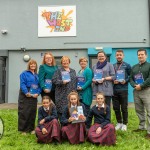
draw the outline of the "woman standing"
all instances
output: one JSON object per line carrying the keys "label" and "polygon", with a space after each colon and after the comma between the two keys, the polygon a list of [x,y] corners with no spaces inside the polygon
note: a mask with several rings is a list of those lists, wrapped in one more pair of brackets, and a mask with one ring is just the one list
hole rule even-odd
{"label": "woman standing", "polygon": [[[54,74],[54,73],[58,68],[55,64],[55,60],[53,55],[51,54],[53,53],[45,53],[45,56],[44,54],[42,65],[40,65],[39,70],[39,78],[40,86],[42,90],[42,94],[41,92],[42,97],[48,95],[46,96],[50,96],[50,97],[55,104],[55,87],[52,83],[52,81],[51,81]],[[50,85],[48,85],[52,87],[47,88],[47,85],[48,81]]]}
{"label": "woman standing", "polygon": [[[63,56],[61,59],[61,61],[62,67],[56,71],[52,79],[52,81],[55,85],[56,86],[55,91],[55,102],[59,118],[60,119],[62,115],[64,107],[65,106],[69,103],[68,102],[67,97],[69,93],[73,90],[76,90],[76,73],[74,69],[72,69],[69,67],[70,63],[71,62],[69,57],[67,56]],[[66,79],[63,79],[64,78]]]}
{"label": "woman standing", "polygon": [[[79,63],[81,67],[81,69],[78,73],[77,76],[77,80],[79,79],[80,80],[80,76],[82,80],[83,77],[84,82],[83,86],[77,86],[77,88],[80,98],[80,102],[84,104],[86,113],[88,116],[88,114],[90,110],[90,106],[92,102],[92,89],[91,85],[92,81],[92,70],[89,68],[87,66],[88,61],[87,58],[83,57],[82,56],[79,60]],[[78,81],[79,82],[81,81]]]}
{"label": "woman standing", "polygon": [[107,57],[105,53],[106,52],[101,51],[99,52],[98,52],[97,56],[98,62],[93,67],[93,69],[94,75],[97,69],[101,70],[102,76],[103,77],[99,80],[95,80],[93,77],[93,93],[94,99],[96,94],[98,92],[103,92],[105,95],[105,101],[108,106],[110,106],[111,100],[111,98],[113,94],[113,80],[115,77],[115,71],[113,65],[108,62],[107,61]]}
{"label": "woman standing", "polygon": [[[20,76],[20,88],[18,104],[18,131],[22,131],[25,135],[27,131],[28,132],[34,133],[35,122],[37,105],[37,98],[41,91],[40,87],[39,86],[39,81],[37,73],[37,62],[34,60],[30,60],[27,67],[27,70],[21,73]],[[34,132],[31,132],[32,131]]]}

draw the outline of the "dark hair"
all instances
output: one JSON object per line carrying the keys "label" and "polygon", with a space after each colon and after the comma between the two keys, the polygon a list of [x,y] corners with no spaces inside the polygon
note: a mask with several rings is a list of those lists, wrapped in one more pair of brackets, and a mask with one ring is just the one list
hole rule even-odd
{"label": "dark hair", "polygon": [[105,55],[106,59],[107,57],[106,53],[102,50],[98,52],[97,55],[97,57],[99,53],[103,53]]}
{"label": "dark hair", "polygon": [[106,114],[106,107],[105,96],[103,92],[100,92],[96,93],[96,99],[98,95],[102,95],[104,98],[104,114]]}
{"label": "dark hair", "polygon": [[42,103],[44,99],[48,99],[50,103],[49,107],[49,111],[48,114],[51,115],[52,111],[52,110],[55,106],[55,105],[49,96],[43,96],[42,99]]}
{"label": "dark hair", "polygon": [[116,52],[116,53],[119,52],[123,53],[124,55],[124,51],[122,49],[118,49]]}
{"label": "dark hair", "polygon": [[146,56],[147,54],[147,53],[146,49],[142,48],[140,48],[137,52],[137,56],[138,54],[138,52],[144,51]]}

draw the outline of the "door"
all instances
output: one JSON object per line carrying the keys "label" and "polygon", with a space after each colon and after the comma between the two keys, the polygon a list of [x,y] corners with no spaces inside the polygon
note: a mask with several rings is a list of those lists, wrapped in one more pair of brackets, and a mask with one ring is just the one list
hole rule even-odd
{"label": "door", "polygon": [[5,71],[6,65],[6,59],[4,57],[0,57],[0,103],[5,103],[5,90],[6,76],[6,69]]}

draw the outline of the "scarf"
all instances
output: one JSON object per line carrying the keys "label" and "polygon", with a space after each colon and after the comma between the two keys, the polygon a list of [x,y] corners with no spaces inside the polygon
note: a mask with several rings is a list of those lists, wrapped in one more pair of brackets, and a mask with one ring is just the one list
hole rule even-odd
{"label": "scarf", "polygon": [[107,60],[106,60],[102,63],[101,63],[98,61],[96,65],[98,67],[95,69],[101,69],[107,64]]}

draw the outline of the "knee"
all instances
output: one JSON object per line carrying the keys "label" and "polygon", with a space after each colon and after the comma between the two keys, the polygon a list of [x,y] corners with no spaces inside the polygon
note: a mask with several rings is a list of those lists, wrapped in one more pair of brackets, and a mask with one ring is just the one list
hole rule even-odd
{"label": "knee", "polygon": [[53,119],[52,122],[56,124],[57,122],[58,124],[58,120],[57,119]]}

